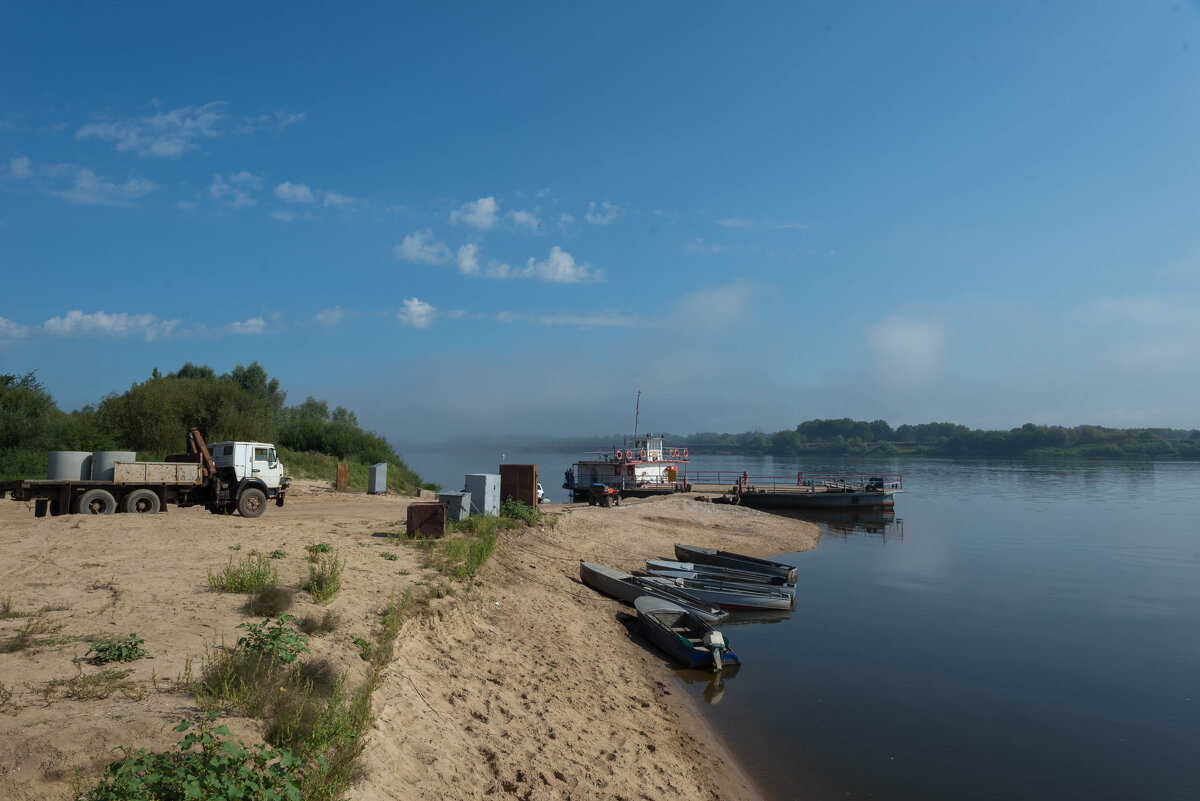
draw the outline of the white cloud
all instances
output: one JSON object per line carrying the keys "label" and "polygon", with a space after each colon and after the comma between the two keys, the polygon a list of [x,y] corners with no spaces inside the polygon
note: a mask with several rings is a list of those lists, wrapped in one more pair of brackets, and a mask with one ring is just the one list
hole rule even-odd
{"label": "white cloud", "polygon": [[295,219],[296,215],[292,212],[284,210],[274,210],[269,214],[272,218],[284,223],[290,223]]}
{"label": "white cloud", "polygon": [[537,262],[532,256],[528,259],[526,268],[520,271],[516,277],[526,277],[558,283],[576,283],[602,280],[603,274],[600,270],[591,271],[587,264],[577,264],[571,255],[558,246],[554,246],[545,262]]}
{"label": "white cloud", "polygon": [[250,190],[256,190],[261,188],[262,181],[260,177],[245,171],[232,174],[226,179],[219,174],[214,174],[213,179],[208,188],[208,194],[212,199],[234,208],[250,207],[256,205],[257,199],[250,195]]}
{"label": "white cloud", "polygon": [[941,372],[946,356],[946,339],[941,325],[936,322],[913,318],[893,317],[882,321],[868,331],[867,338],[876,355],[877,366],[886,376],[909,383],[918,383],[929,379]]}
{"label": "white cloud", "polygon": [[478,256],[478,244],[470,243],[459,248],[457,255],[457,264],[459,272],[466,275],[480,275],[480,270]]}
{"label": "white cloud", "polygon": [[607,201],[599,205],[594,202],[590,202],[584,218],[590,223],[604,225],[612,223],[623,211],[619,207]]}
{"label": "white cloud", "polygon": [[23,180],[33,177],[34,173],[31,159],[26,156],[20,156],[10,159],[8,174],[11,178],[18,180]]}
{"label": "white cloud", "polygon": [[237,335],[262,333],[266,327],[265,321],[260,317],[254,317],[241,322],[230,323],[222,328],[219,333],[225,333]]}
{"label": "white cloud", "polygon": [[647,327],[644,321],[626,313],[611,309],[605,311],[580,313],[562,312],[546,314],[535,319],[542,324],[548,326],[566,326],[586,329],[610,327],[633,328]]}
{"label": "white cloud", "polygon": [[[73,203],[88,205],[109,205],[130,206],[135,205],[135,201],[157,189],[157,185],[145,178],[133,177],[122,183],[117,183],[100,176],[86,168],[76,168],[74,185],[70,189],[60,190],[49,190],[49,194],[61,197]],[[54,165],[57,167],[74,165]]]}
{"label": "white cloud", "polygon": [[348,210],[352,208],[356,202],[355,198],[336,192],[329,191],[324,194],[323,205],[327,207],[331,206],[343,210]]}
{"label": "white cloud", "polygon": [[331,309],[327,309],[317,313],[314,317],[315,321],[323,326],[329,327],[333,327],[341,323],[343,320],[359,316],[358,312],[351,311],[343,309],[339,306],[336,306]]}
{"label": "white cloud", "polygon": [[475,201],[465,203],[458,209],[451,212],[449,220],[453,224],[462,223],[478,229],[486,230],[495,227],[498,217],[498,204],[494,197],[489,196]]}
{"label": "white cloud", "polygon": [[808,228],[808,224],[791,222],[780,222],[757,220],[735,216],[716,220],[717,224],[729,228],[750,228],[757,227],[782,230],[798,230]]}
{"label": "white cloud", "polygon": [[672,305],[667,324],[675,328],[684,330],[701,322],[707,330],[727,329],[744,321],[755,313],[756,303],[761,290],[757,284],[749,281],[739,281],[728,284],[694,289],[677,299]]}
{"label": "white cloud", "polygon": [[62,316],[50,318],[43,323],[43,328],[49,333],[59,336],[104,336],[119,337],[142,335],[148,342],[171,333],[179,324],[179,320],[163,320],[151,314],[130,315],[125,313],[109,314],[102,311],[86,314],[79,310],[73,310]]}
{"label": "white cloud", "polygon": [[315,197],[311,188],[304,184],[294,184],[290,182],[284,182],[275,187],[274,194],[281,199],[289,203],[310,203],[314,201]]}
{"label": "white cloud", "polygon": [[414,297],[403,301],[403,307],[395,314],[401,324],[410,327],[422,329],[427,329],[431,327],[437,314],[436,308],[429,304]]}
{"label": "white cloud", "polygon": [[122,152],[133,151],[144,157],[176,158],[188,151],[198,147],[197,140],[220,136],[225,102],[217,101],[198,106],[189,106],[145,117],[109,122],[88,123],[76,132],[77,139],[96,138],[114,142],[115,149]]}
{"label": "white cloud", "polygon": [[0,341],[4,340],[21,339],[27,337],[30,331],[29,327],[4,318],[0,316]]}
{"label": "white cloud", "polygon": [[235,131],[239,134],[251,134],[263,130],[267,130],[278,133],[290,126],[306,119],[306,112],[294,112],[276,111],[271,114],[264,114],[245,118],[240,126]]}
{"label": "white cloud", "polygon": [[540,199],[546,197],[551,194],[551,189],[548,187],[536,191],[535,196]]}
{"label": "white cloud", "polygon": [[536,231],[541,227],[541,223],[538,218],[535,212],[524,210],[512,211],[506,215],[511,222],[518,228],[525,227],[532,231]]}
{"label": "white cloud", "polygon": [[445,263],[450,257],[450,251],[443,242],[432,242],[433,234],[431,229],[427,228],[404,237],[401,244],[394,246],[393,252],[396,259],[433,264]]}
{"label": "white cloud", "polygon": [[198,206],[195,202],[184,200],[178,200],[175,205],[178,209],[189,212],[196,210]]}

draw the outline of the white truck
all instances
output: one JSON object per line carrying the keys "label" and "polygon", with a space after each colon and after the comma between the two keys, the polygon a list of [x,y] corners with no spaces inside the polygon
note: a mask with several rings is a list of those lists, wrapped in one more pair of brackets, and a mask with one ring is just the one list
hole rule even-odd
{"label": "white truck", "polygon": [[231,441],[215,443],[209,448],[198,430],[193,428],[187,434],[187,453],[167,457],[163,462],[115,462],[112,480],[19,480],[0,483],[0,498],[7,492],[14,501],[33,501],[35,516],[70,514],[159,513],[169,502],[181,507],[202,505],[215,514],[228,514],[235,511],[247,518],[259,517],[265,510],[268,499],[282,507],[290,483],[273,445],[268,443]]}

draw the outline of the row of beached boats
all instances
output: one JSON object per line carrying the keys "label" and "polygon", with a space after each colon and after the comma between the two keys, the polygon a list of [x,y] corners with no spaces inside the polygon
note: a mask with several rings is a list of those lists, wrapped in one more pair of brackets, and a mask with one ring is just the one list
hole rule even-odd
{"label": "row of beached boats", "polygon": [[789,611],[795,608],[796,569],[790,565],[708,548],[675,544],[675,560],[647,559],[645,572],[630,574],[587,561],[580,561],[580,579],[587,585],[605,594],[636,606],[640,624],[646,636],[673,659],[687,667],[710,667],[718,672],[726,664],[741,664],[723,635],[712,627],[728,617],[730,611],[769,610]]}

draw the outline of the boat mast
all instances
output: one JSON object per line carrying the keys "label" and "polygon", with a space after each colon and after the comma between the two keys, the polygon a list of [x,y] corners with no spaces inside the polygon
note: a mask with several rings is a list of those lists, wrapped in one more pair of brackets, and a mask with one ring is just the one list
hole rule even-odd
{"label": "boat mast", "polygon": [[639,389],[638,391],[636,408],[635,411],[635,424],[633,437],[636,442],[637,435],[639,416],[640,418],[640,398],[641,390]]}

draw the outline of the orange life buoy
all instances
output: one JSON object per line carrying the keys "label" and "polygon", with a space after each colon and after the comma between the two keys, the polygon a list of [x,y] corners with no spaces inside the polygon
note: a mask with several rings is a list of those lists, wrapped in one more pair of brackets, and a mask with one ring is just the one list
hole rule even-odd
{"label": "orange life buoy", "polygon": [[687,458],[688,460],[688,451],[686,448],[682,450],[682,458],[686,460]]}
{"label": "orange life buoy", "polygon": [[621,460],[623,455],[622,451],[618,448],[619,449],[615,449],[615,459],[620,460]]}
{"label": "orange life buoy", "polygon": [[627,461],[632,461],[633,459],[633,454],[632,450],[627,450],[625,453],[625,457]]}
{"label": "orange life buoy", "polygon": [[670,450],[670,458],[678,458],[680,454],[679,449],[675,448]]}
{"label": "orange life buoy", "polygon": [[646,460],[647,455],[647,451],[645,449],[641,449],[639,453],[639,457],[642,461]]}

